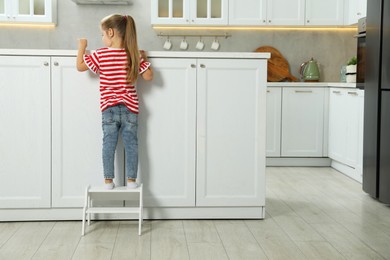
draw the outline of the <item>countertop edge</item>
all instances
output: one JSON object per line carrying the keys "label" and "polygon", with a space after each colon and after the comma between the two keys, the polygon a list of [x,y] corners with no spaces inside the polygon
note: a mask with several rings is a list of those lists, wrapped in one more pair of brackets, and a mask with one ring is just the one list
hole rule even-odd
{"label": "countertop edge", "polygon": [[346,88],[356,88],[356,83],[352,83],[332,82],[267,82],[267,87],[327,87]]}
{"label": "countertop edge", "polygon": [[[242,58],[249,59],[270,59],[270,53],[248,52],[190,52],[184,51],[180,52],[174,51],[149,51],[145,53],[147,53],[148,57],[153,58],[215,58],[238,59]],[[45,56],[77,56],[77,50],[65,50],[31,49],[0,49],[0,55],[6,55]]]}

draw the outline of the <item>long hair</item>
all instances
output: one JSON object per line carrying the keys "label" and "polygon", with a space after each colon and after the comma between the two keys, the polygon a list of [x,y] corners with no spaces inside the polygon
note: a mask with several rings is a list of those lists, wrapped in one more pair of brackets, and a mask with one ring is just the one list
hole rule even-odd
{"label": "long hair", "polygon": [[140,57],[138,45],[137,41],[137,37],[136,28],[134,20],[131,16],[127,15],[113,14],[102,19],[101,23],[101,27],[103,30],[107,30],[111,28],[116,30],[120,35],[123,41],[127,57],[128,64],[127,67],[127,75],[126,77],[127,81],[134,84],[138,78],[140,62]]}

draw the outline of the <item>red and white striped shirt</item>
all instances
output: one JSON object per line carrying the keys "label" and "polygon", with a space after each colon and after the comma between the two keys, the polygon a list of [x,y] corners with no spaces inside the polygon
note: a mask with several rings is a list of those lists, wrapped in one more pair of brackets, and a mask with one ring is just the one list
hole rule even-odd
{"label": "red and white striped shirt", "polygon": [[[137,115],[139,111],[138,104],[138,98],[135,86],[130,84],[126,79],[127,71],[127,57],[125,49],[105,48],[98,49],[90,55],[84,55],[84,61],[90,70],[96,74],[100,74],[100,107],[102,112],[108,107],[123,104],[131,111]],[[149,68],[151,62],[145,62],[141,57],[140,61],[139,74],[141,74]]]}

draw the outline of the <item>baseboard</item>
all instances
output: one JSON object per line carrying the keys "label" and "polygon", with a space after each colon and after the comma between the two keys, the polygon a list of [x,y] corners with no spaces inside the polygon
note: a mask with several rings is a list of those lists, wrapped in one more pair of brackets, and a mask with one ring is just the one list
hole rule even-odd
{"label": "baseboard", "polygon": [[[164,207],[144,208],[143,214],[145,219],[265,219],[265,206],[256,207]],[[66,208],[62,209],[56,208],[50,209],[1,209],[0,222],[5,221],[49,221],[82,220],[82,208]],[[108,220],[131,219],[138,220],[138,214],[93,214],[91,219],[100,220]]]}
{"label": "baseboard", "polygon": [[331,159],[329,158],[299,158],[271,157],[267,157],[266,160],[266,166],[284,166],[289,167],[287,166],[306,167],[327,167],[331,166]]}
{"label": "baseboard", "polygon": [[332,160],[331,165],[331,167],[337,170],[343,174],[355,180],[360,183],[362,183],[362,176],[360,172],[356,169],[354,168],[339,162],[334,160]]}

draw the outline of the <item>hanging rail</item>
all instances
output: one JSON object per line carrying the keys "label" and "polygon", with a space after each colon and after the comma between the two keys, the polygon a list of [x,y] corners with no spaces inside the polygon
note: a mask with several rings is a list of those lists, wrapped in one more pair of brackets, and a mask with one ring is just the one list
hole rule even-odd
{"label": "hanging rail", "polygon": [[224,37],[226,40],[228,37],[232,37],[233,36],[227,33],[221,34],[220,34],[200,35],[202,34],[165,34],[160,32],[158,35],[160,37],[203,37],[216,37],[214,38],[220,37]]}

